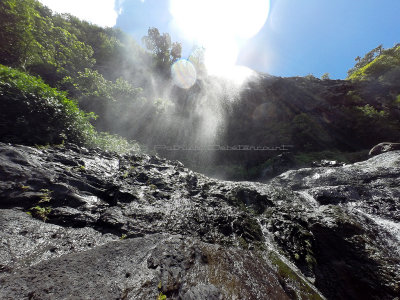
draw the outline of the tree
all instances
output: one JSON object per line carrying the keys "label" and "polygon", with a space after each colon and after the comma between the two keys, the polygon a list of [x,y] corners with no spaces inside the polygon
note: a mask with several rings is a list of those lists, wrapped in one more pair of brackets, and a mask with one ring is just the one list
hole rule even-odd
{"label": "tree", "polygon": [[81,144],[89,141],[94,134],[94,130],[92,126],[89,122],[95,115],[91,113],[87,114],[79,110],[75,102],[67,98],[64,92],[61,92],[45,84],[41,79],[11,68],[0,65],[0,89],[2,92],[2,98],[0,102],[0,119],[8,125],[0,129],[0,135],[2,139],[9,137],[11,142],[34,144],[59,143],[64,139]]}
{"label": "tree", "polygon": [[[94,65],[93,52],[92,48],[78,39],[74,33],[80,30],[70,30],[67,20],[59,16],[53,16],[51,11],[36,0],[7,0],[0,2],[0,63],[20,68],[41,76],[48,83],[54,86],[66,75],[76,76],[78,72],[91,67]],[[63,27],[56,26],[57,20]],[[59,21],[63,19],[63,23]]]}
{"label": "tree", "polygon": [[348,78],[354,73],[364,67],[370,63],[376,58],[380,56],[383,52],[383,45],[379,45],[379,46],[373,49],[366,54],[362,59],[358,56],[355,59],[357,62],[354,67],[349,70],[348,73]]}
{"label": "tree", "polygon": [[191,54],[188,60],[192,63],[196,70],[198,77],[200,77],[206,74],[207,74],[207,72],[205,64],[205,48],[201,46],[194,46],[194,47],[191,52]]}
{"label": "tree", "polygon": [[57,66],[59,72],[65,72],[70,75],[77,75],[78,71],[82,71],[86,68],[90,68],[94,65],[95,61],[92,57],[93,55],[93,51],[91,47],[78,40],[77,37],[61,27],[54,27],[49,33],[48,39],[51,46],[47,51],[48,51],[53,60],[49,59]]}
{"label": "tree", "polygon": [[378,46],[378,47],[368,52],[364,58],[360,60],[360,62],[355,65],[355,67],[348,72],[349,74],[348,79],[355,80],[378,80],[386,84],[391,85],[397,86],[399,81],[400,75],[400,47],[398,46],[388,49],[383,49],[382,46]]}
{"label": "tree", "polygon": [[181,58],[182,46],[180,43],[176,42],[175,41],[172,45],[170,53],[171,61],[171,63],[173,63],[179,59]]}
{"label": "tree", "polygon": [[7,65],[25,68],[29,61],[40,46],[35,39],[35,35],[37,27],[36,25],[44,20],[43,19],[35,8],[42,5],[38,2],[33,0],[23,0],[19,1],[13,0],[6,0],[4,1],[0,1],[0,55],[0,63]]}
{"label": "tree", "polygon": [[322,80],[329,80],[330,78],[329,73],[324,73],[321,77]]}
{"label": "tree", "polygon": [[117,132],[117,129],[130,124],[124,116],[129,115],[133,120],[135,112],[141,108],[141,104],[145,103],[146,99],[141,95],[142,89],[133,87],[129,82],[121,78],[119,78],[113,82],[106,79],[96,70],[87,69],[83,72],[79,72],[76,77],[66,76],[61,83],[62,90],[67,90],[70,96],[78,101],[80,107],[85,111],[94,111],[99,117],[94,123],[97,129]]}
{"label": "tree", "polygon": [[162,36],[157,28],[152,27],[148,29],[148,35],[143,37],[142,40],[148,50],[152,52],[156,60],[156,68],[164,72],[169,72],[170,66],[177,60],[181,57],[182,48],[180,43],[175,42],[171,45],[171,39],[169,33],[163,33]]}

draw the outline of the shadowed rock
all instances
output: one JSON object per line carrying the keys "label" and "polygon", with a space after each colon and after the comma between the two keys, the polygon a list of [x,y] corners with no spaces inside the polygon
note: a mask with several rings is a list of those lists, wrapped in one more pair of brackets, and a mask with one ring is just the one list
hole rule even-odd
{"label": "shadowed rock", "polygon": [[400,143],[396,143],[384,142],[378,144],[371,149],[369,153],[370,157],[372,155],[376,155],[391,151],[400,150]]}

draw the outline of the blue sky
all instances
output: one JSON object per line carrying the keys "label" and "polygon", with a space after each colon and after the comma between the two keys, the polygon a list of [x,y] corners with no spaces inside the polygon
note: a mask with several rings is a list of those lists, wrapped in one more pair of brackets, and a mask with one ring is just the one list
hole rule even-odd
{"label": "blue sky", "polygon": [[[400,27],[398,21],[400,10],[400,0],[271,0],[270,16],[261,31],[247,42],[240,52],[238,63],[259,71],[278,76],[291,76],[312,74],[318,77],[326,72],[330,74],[331,78],[345,78],[347,70],[353,66],[355,57],[363,55],[380,44],[387,48],[400,41]],[[138,40],[146,33],[148,27],[153,26],[159,28],[161,32],[169,32],[174,40],[183,42],[184,54],[188,55],[192,45],[188,42],[179,40],[180,36],[170,25],[171,17],[168,8],[168,1],[158,0],[125,0],[122,5],[122,12],[118,17],[116,26],[130,33]],[[207,23],[207,15],[203,20]]]}
{"label": "blue sky", "polygon": [[[346,77],[347,70],[353,66],[355,57],[363,55],[380,44],[387,48],[391,47],[400,41],[400,28],[398,21],[400,10],[400,0],[271,0],[269,17],[260,31],[248,41],[241,40],[241,46],[237,62],[241,65],[247,66],[257,71],[269,73],[278,76],[301,76],[312,74],[317,77],[327,72],[333,79]],[[193,43],[184,36],[173,23],[173,19],[169,8],[170,0],[72,0],[68,1],[50,0],[40,0],[56,11],[69,12],[97,24],[105,26],[116,26],[129,33],[140,42],[142,36],[146,35],[148,27],[157,27],[162,32],[169,32],[173,41],[182,42],[184,56],[189,56]],[[198,3],[216,3],[220,2],[233,3],[226,0],[198,0]],[[221,21],[230,11],[230,5],[226,5],[226,9],[221,14]],[[238,17],[237,23],[245,25],[249,22]],[[263,0],[229,0],[247,3]],[[206,25],[209,20],[209,15],[203,15],[202,20]],[[182,0],[185,5],[188,0]]]}

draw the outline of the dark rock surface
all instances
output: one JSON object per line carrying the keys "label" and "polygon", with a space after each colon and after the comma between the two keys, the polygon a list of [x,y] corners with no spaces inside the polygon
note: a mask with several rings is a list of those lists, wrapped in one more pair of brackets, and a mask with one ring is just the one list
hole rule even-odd
{"label": "dark rock surface", "polygon": [[384,142],[376,145],[370,150],[369,155],[375,155],[391,151],[400,150],[400,143],[396,143]]}
{"label": "dark rock surface", "polygon": [[227,182],[211,179],[184,168],[181,163],[143,154],[120,155],[68,145],[64,147],[41,149],[0,143],[0,299],[156,299],[161,292],[170,299],[391,299],[400,295],[400,151],[388,152],[353,165],[311,168],[287,172],[265,184],[245,182]]}

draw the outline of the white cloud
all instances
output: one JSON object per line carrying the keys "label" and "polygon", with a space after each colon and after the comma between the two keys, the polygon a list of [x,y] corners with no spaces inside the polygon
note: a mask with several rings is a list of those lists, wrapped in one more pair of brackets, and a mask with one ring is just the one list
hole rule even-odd
{"label": "white cloud", "polygon": [[55,12],[62,13],[69,13],[79,18],[90,22],[97,25],[104,27],[111,27],[115,25],[117,20],[118,14],[115,10],[115,0],[69,0],[65,1],[57,0],[40,0],[43,4],[47,6]]}

